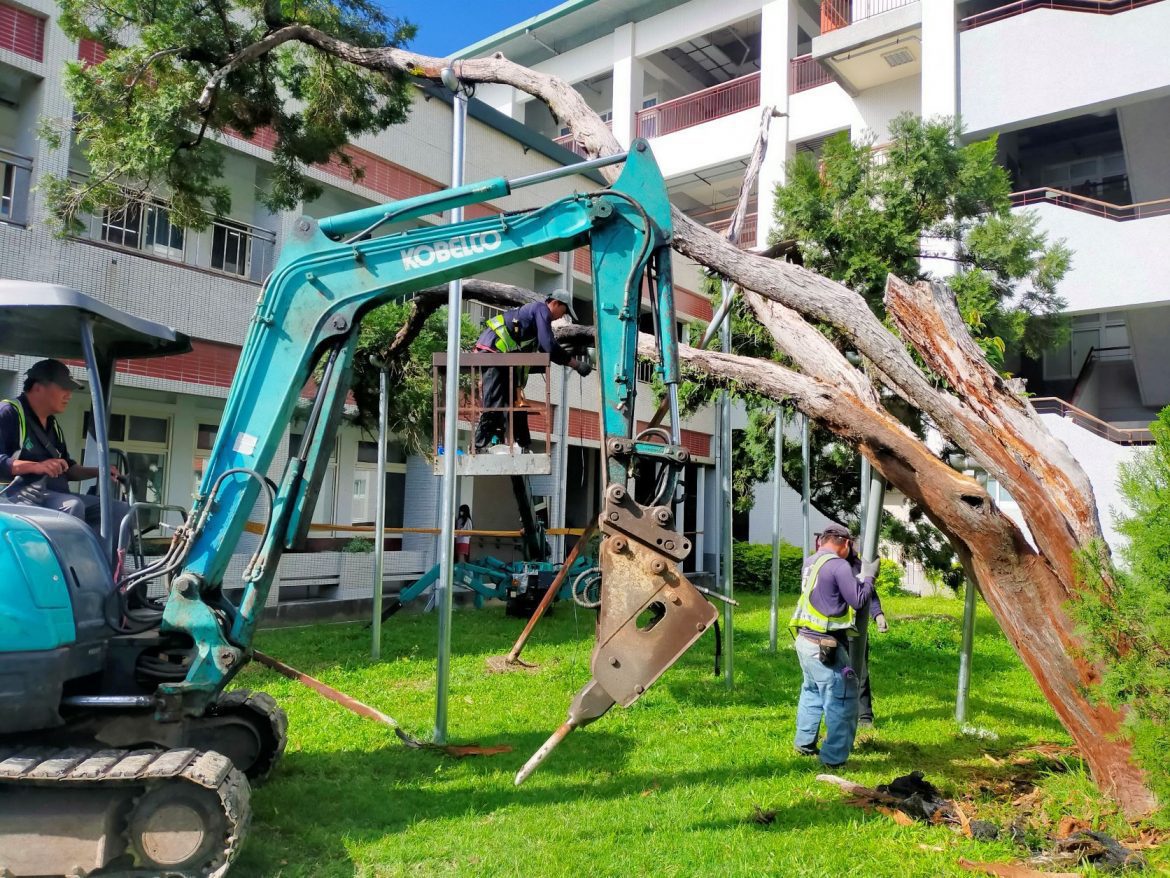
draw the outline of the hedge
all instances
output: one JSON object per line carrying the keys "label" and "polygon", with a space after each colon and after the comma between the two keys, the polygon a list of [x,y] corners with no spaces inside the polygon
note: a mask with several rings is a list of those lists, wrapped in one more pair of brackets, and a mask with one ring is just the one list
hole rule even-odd
{"label": "hedge", "polygon": [[[737,541],[734,545],[734,587],[736,591],[771,593],[772,547],[767,544],[757,544]],[[803,558],[801,548],[782,541],[780,548],[780,575],[779,586],[782,593],[798,594],[800,590],[800,580]],[[892,560],[882,558],[876,584],[880,595],[894,593],[901,588],[903,573],[901,566]]]}

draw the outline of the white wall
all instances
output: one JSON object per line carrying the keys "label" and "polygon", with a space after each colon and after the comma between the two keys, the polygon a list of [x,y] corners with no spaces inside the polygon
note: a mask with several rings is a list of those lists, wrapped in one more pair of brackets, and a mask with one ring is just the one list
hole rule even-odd
{"label": "white wall", "polygon": [[749,156],[757,139],[761,111],[758,106],[746,110],[652,139],[651,146],[663,174],[667,179],[701,168],[710,167]]}
{"label": "white wall", "polygon": [[919,113],[921,107],[920,80],[916,77],[909,77],[867,90],[853,98],[834,82],[792,95],[789,100],[789,141],[797,143],[849,128],[855,141],[872,131],[877,145],[889,140],[889,121],[903,112]]}
{"label": "white wall", "polygon": [[1170,300],[1170,215],[1122,222],[1110,220],[1062,207],[1041,204],[1027,209],[1036,211],[1040,218],[1040,228],[1048,234],[1050,240],[1063,239],[1073,252],[1072,269],[1059,286],[1058,292],[1066,301],[1070,312],[1096,312],[1105,307],[1115,309]]}
{"label": "white wall", "polygon": [[1127,511],[1123,499],[1117,487],[1120,463],[1132,460],[1141,451],[1135,448],[1117,445],[1090,432],[1058,415],[1042,415],[1041,419],[1050,432],[1068,446],[1069,450],[1085,470],[1094,491],[1098,512],[1106,540],[1116,554],[1122,539],[1113,526],[1115,514]]}
{"label": "white wall", "polygon": [[1170,197],[1170,97],[1119,108],[1118,120],[1123,142],[1131,195],[1135,202],[1146,201]]}
{"label": "white wall", "polygon": [[1142,404],[1152,408],[1160,408],[1170,404],[1170,306],[1139,309],[1129,313],[1127,321],[1133,357]]}
{"label": "white wall", "polygon": [[1129,103],[1170,91],[1170,5],[1157,3],[1113,16],[1040,9],[960,33],[960,112],[968,132],[975,137],[1003,128],[1019,127],[1021,123],[1053,119],[1119,103]]}

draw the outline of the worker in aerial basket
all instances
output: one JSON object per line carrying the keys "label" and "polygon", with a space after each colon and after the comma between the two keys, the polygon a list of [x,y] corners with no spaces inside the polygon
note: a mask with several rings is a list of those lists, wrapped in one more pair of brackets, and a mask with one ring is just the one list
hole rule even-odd
{"label": "worker in aerial basket", "polygon": [[[855,574],[848,559],[855,537],[842,525],[830,524],[825,528],[817,551],[803,562],[801,594],[789,625],[795,639],[795,648],[804,676],[798,704],[794,745],[800,755],[818,755],[825,767],[838,768],[847,761],[853,745],[858,721],[858,679],[849,663],[849,637],[856,635],[855,613],[865,607],[873,594],[879,560],[862,561],[860,573]],[[822,717],[825,725],[825,736],[819,750],[817,746]]]}
{"label": "worker in aerial basket", "polygon": [[[571,293],[559,288],[542,301],[532,302],[488,319],[476,345],[475,351],[503,353],[522,353],[538,351],[548,354],[553,363],[573,368],[583,377],[590,374],[592,366],[588,359],[574,357],[556,341],[551,324],[567,315],[576,320]],[[508,367],[491,367],[483,369],[482,404],[486,409],[509,407]],[[481,451],[503,442],[507,434],[507,414],[503,411],[485,411],[480,417],[475,436],[475,449]],[[514,426],[514,441],[522,451],[528,451],[531,442],[526,413],[517,411]],[[528,369],[515,368],[512,399],[518,399],[527,377]]]}

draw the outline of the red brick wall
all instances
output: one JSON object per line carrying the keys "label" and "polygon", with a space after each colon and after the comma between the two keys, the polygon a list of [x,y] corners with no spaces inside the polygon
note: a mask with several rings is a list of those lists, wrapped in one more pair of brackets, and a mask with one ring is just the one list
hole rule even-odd
{"label": "red brick wall", "polygon": [[121,373],[170,380],[188,382],[218,387],[229,387],[237,367],[241,349],[237,346],[202,340],[192,339],[193,350],[186,354],[145,359],[119,361],[117,370]]}
{"label": "red brick wall", "polygon": [[44,43],[46,20],[32,13],[0,2],[0,47],[29,58],[39,61],[44,61]]}

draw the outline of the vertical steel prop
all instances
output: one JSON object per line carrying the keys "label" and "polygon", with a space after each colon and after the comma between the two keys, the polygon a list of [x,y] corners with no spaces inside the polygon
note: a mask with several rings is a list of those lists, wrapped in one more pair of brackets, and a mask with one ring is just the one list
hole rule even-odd
{"label": "vertical steel prop", "polygon": [[962,635],[955,716],[956,722],[961,725],[966,722],[973,650],[973,640],[977,593],[975,585],[969,579],[964,586],[964,610],[962,626]]}
{"label": "vertical steel prop", "polygon": [[769,651],[776,652],[778,644],[778,620],[780,557],[782,518],[781,512],[783,471],[782,462],[785,413],[783,408],[777,407],[775,411],[774,438],[773,499],[771,593],[769,625]]}
{"label": "vertical steel prop", "polygon": [[[721,394],[720,443],[720,457],[723,462],[721,474],[721,542],[723,593],[730,600],[734,599],[733,574],[733,542],[732,538],[733,518],[733,475],[732,450],[731,402],[729,393],[725,390]],[[723,673],[725,684],[729,690],[734,687],[734,656],[733,605],[729,602],[723,602]],[[723,320],[721,331],[721,348],[724,353],[731,353],[731,319]],[[732,294],[731,285],[725,281],[722,285],[723,301],[728,302]]]}
{"label": "vertical steel prop", "polygon": [[[461,339],[461,280],[455,279],[449,285],[443,469],[440,548],[440,573],[436,586],[436,602],[439,612],[438,629],[437,682],[434,742],[441,745],[446,743],[453,586],[454,542],[454,522],[456,495],[457,461],[459,366],[459,351]],[[442,81],[453,93],[452,162],[451,187],[463,186],[465,126],[467,103],[461,84],[453,70],[449,67],[442,70]],[[456,223],[463,221],[463,207],[451,208],[450,221]]]}
{"label": "vertical steel prop", "polygon": [[811,523],[810,519],[811,511],[811,496],[810,479],[811,461],[810,428],[809,417],[805,414],[801,414],[802,462],[802,551],[804,559],[812,555]]}
{"label": "vertical steel prop", "polygon": [[379,405],[377,475],[373,492],[375,505],[374,564],[371,657],[376,660],[380,658],[385,544],[385,475],[387,460],[388,374],[384,364],[376,358],[371,358],[372,363],[379,368]]}
{"label": "vertical steel prop", "polygon": [[[883,478],[873,470],[868,461],[863,458],[862,473],[869,486],[865,489],[866,503],[862,511],[862,535],[861,558],[864,563],[877,559],[881,517],[884,501],[885,483]],[[856,613],[857,636],[850,641],[850,663],[856,674],[859,688],[864,685],[868,674],[867,652],[868,642],[869,602]]]}
{"label": "vertical steel prop", "polygon": [[[569,383],[569,368],[563,365],[560,369],[560,403],[557,410],[556,427],[557,442],[556,471],[554,475],[553,488],[557,493],[558,500],[554,508],[555,514],[550,527],[562,529],[566,526],[566,494],[567,488],[569,407],[567,398]],[[574,251],[565,251],[560,254],[562,274],[562,287],[572,296],[574,282],[573,269]],[[553,558],[563,564],[567,555],[565,534],[558,534],[553,539]]]}

